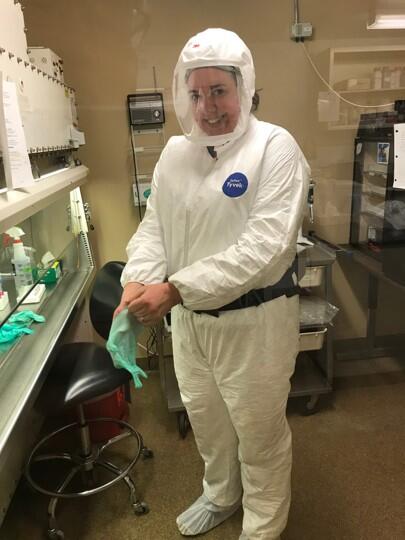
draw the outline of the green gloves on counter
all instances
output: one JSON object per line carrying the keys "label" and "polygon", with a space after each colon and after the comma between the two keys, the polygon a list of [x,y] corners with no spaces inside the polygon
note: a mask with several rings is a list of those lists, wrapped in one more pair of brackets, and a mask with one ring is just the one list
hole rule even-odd
{"label": "green gloves on counter", "polygon": [[11,343],[24,334],[32,334],[34,331],[27,326],[33,322],[41,323],[45,321],[45,317],[41,316],[30,310],[25,310],[23,311],[15,312],[9,319],[7,323],[3,324],[0,328],[0,343]]}

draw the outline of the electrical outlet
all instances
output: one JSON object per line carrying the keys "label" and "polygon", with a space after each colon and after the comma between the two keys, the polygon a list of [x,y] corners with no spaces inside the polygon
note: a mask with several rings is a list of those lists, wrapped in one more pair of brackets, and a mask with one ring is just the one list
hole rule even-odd
{"label": "electrical outlet", "polygon": [[292,39],[302,39],[306,38],[311,37],[313,32],[313,28],[311,23],[294,23],[291,28],[291,35]]}

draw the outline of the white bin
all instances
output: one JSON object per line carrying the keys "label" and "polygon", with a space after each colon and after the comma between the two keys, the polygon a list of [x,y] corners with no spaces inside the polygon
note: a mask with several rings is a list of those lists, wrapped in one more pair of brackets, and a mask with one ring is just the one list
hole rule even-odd
{"label": "white bin", "polygon": [[303,288],[308,287],[315,287],[321,285],[323,277],[324,267],[322,266],[311,266],[313,267],[308,266],[305,270],[305,274],[304,275],[299,282],[299,286]]}
{"label": "white bin", "polygon": [[328,328],[324,328],[324,329],[312,332],[306,332],[300,333],[299,348],[300,352],[302,351],[315,350],[319,350],[323,345],[324,339]]}

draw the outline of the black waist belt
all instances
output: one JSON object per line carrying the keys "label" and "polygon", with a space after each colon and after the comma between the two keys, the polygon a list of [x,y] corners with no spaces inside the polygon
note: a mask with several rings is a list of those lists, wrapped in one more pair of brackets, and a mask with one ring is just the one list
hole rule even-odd
{"label": "black waist belt", "polygon": [[203,313],[213,316],[218,317],[220,312],[241,309],[260,305],[261,304],[275,299],[281,296],[291,297],[298,294],[299,289],[295,282],[297,279],[298,259],[296,258],[293,264],[279,281],[274,285],[269,286],[265,288],[252,290],[230,303],[216,309],[210,310],[195,310],[194,312],[199,314]]}

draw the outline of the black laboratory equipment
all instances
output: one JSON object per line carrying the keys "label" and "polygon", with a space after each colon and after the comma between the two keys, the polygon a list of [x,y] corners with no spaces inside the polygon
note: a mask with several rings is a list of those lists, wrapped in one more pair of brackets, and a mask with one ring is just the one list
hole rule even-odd
{"label": "black laboratory equipment", "polygon": [[165,117],[163,101],[163,94],[158,92],[152,92],[150,93],[141,93],[131,94],[127,96],[127,102],[129,115],[130,125],[137,129],[141,129],[158,127],[165,123]]}
{"label": "black laboratory equipment", "polygon": [[394,172],[394,125],[405,122],[405,100],[395,101],[395,106],[393,111],[365,114],[361,115],[357,134],[354,144],[354,159],[353,182],[350,234],[350,243],[382,263],[382,269],[388,277],[405,284],[405,189],[395,189]]}

